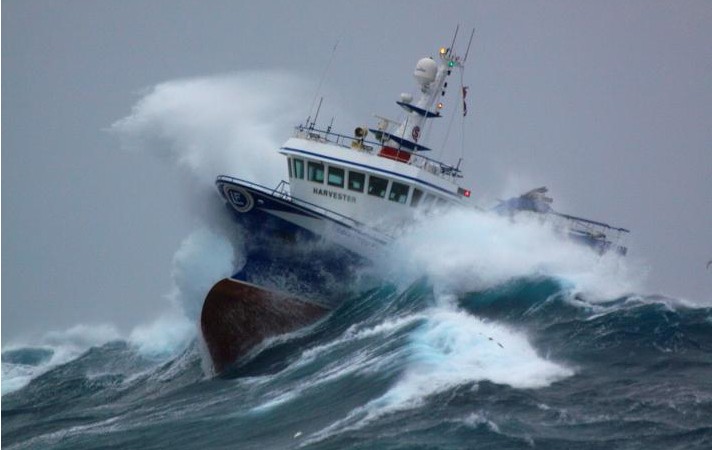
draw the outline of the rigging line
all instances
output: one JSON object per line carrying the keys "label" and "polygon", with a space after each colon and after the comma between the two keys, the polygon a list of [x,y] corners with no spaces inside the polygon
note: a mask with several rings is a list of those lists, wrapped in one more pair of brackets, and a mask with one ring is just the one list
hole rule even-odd
{"label": "rigging line", "polygon": [[464,160],[465,146],[465,114],[464,81],[464,66],[460,72],[460,87],[461,95],[463,95],[463,114],[461,117],[461,150],[460,161]]}
{"label": "rigging line", "polygon": [[433,127],[433,120],[429,120],[425,122],[425,129],[422,136],[421,141],[431,136],[431,132]]}
{"label": "rigging line", "polygon": [[460,86],[463,103],[462,105],[463,109],[463,114],[461,120],[461,153],[460,162],[464,161],[465,145],[465,123],[466,107],[465,98],[466,94],[464,84],[464,64],[467,60],[471,47],[472,42],[475,34],[475,28],[473,27],[468,43],[467,47],[463,61],[463,65],[460,71]]}
{"label": "rigging line", "polygon": [[309,115],[311,116],[318,97],[323,83],[333,60],[335,55],[336,50],[340,41],[342,37],[340,36],[336,41],[332,49],[331,55],[323,72],[314,95],[312,103],[309,110]]}
{"label": "rigging line", "polygon": [[451,129],[453,121],[455,116],[459,111],[459,101],[449,118],[448,124],[443,142],[439,150],[438,154],[437,159],[440,159],[441,155],[444,151],[444,149],[448,142]]}
{"label": "rigging line", "polygon": [[[453,111],[452,115],[450,117],[446,131],[444,140],[440,150],[441,154],[442,153],[449,139],[450,134],[452,125],[455,117],[462,110],[463,115],[461,127],[463,128],[463,142],[461,146],[461,160],[464,155],[464,111],[463,102],[457,102],[457,104]],[[462,97],[462,90],[464,82],[463,80],[464,74],[464,66],[459,66],[460,78],[460,94]]]}

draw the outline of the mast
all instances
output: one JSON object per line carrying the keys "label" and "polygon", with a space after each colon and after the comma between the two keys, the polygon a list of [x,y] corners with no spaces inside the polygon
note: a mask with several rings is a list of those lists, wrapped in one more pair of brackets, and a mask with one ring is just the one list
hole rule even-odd
{"label": "mast", "polygon": [[437,100],[444,95],[447,85],[446,80],[454,68],[463,66],[462,59],[453,53],[452,48],[443,47],[439,49],[438,60],[431,58],[423,58],[417,63],[413,74],[420,88],[420,95],[417,101],[413,104],[413,96],[409,94],[401,94],[401,99],[396,103],[408,112],[408,117],[397,130],[397,131],[389,136],[396,146],[413,151],[424,151],[430,149],[418,143],[422,140],[422,132],[426,120],[441,117],[440,110],[444,105]]}

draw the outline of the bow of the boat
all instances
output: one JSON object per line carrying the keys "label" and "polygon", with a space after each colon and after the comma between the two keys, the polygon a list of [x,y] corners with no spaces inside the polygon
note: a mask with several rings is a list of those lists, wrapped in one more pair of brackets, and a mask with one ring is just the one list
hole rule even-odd
{"label": "bow of the boat", "polygon": [[267,338],[294,331],[317,321],[329,312],[327,308],[304,300],[294,296],[230,278],[226,278],[215,284],[207,295],[202,308],[200,323],[202,335],[216,373],[221,373],[227,368],[238,361]]}

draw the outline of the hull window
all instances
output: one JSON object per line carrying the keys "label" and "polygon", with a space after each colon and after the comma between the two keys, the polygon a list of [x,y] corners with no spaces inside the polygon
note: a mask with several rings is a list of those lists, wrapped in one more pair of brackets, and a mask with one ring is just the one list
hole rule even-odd
{"label": "hull window", "polygon": [[389,180],[374,176],[370,176],[369,179],[368,194],[376,197],[385,198],[386,193]]}
{"label": "hull window", "polygon": [[307,166],[308,172],[308,177],[309,181],[312,181],[318,183],[324,183],[324,165],[319,163],[312,162],[308,162]]}
{"label": "hull window", "polygon": [[303,160],[299,159],[293,159],[294,177],[300,179],[304,179],[304,164]]}
{"label": "hull window", "polygon": [[335,186],[343,188],[344,186],[344,173],[345,175],[344,169],[329,166],[328,173],[327,183],[332,186]]}
{"label": "hull window", "polygon": [[408,195],[409,191],[409,186],[407,185],[395,182],[392,182],[390,192],[388,198],[391,201],[397,202],[405,205]]}
{"label": "hull window", "polygon": [[362,192],[364,191],[365,179],[365,175],[359,172],[349,171],[348,180],[348,189],[353,191]]}
{"label": "hull window", "polygon": [[411,201],[411,207],[417,207],[421,200],[423,195],[422,191],[416,188],[415,188],[413,192],[412,198]]}

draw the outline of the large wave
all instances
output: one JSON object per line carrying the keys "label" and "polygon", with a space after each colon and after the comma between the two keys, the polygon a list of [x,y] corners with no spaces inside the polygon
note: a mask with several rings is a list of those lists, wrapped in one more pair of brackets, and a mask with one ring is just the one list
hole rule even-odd
{"label": "large wave", "polygon": [[[91,348],[119,340],[128,342],[146,355],[156,358],[169,358],[185,348],[195,335],[195,325],[205,293],[218,280],[235,272],[242,264],[242,234],[225,215],[222,202],[215,193],[213,185],[216,175],[226,173],[273,186],[285,176],[286,166],[276,151],[297,119],[306,112],[302,106],[308,103],[304,96],[310,84],[294,74],[272,71],[263,71],[169,81],[148,89],[133,108],[131,114],[113,124],[109,130],[119,138],[124,149],[160,158],[180,172],[185,185],[186,204],[196,220],[196,230],[182,242],[173,259],[173,288],[167,295],[168,301],[164,313],[152,322],[138,324],[127,334],[122,334],[111,324],[80,324],[68,330],[51,332],[32,342],[7,342],[3,344],[2,394],[22,388],[32,379],[59,365],[75,359]],[[40,360],[30,355],[48,355]]]}
{"label": "large wave", "polygon": [[[306,82],[287,73],[258,72],[166,82],[147,91],[128,116],[112,126],[126,148],[163,158],[182,172],[197,226],[175,253],[172,272],[174,284],[162,315],[123,334],[111,325],[80,325],[65,331],[48,333],[36,342],[5,345],[2,354],[3,419],[10,445],[43,447],[61,443],[66,446],[166,446],[175,434],[186,447],[229,447],[238,442],[245,448],[281,448],[313,444],[341,448],[364,441],[375,446],[460,445],[465,437],[518,447],[540,442],[554,446],[595,438],[612,423],[637,422],[626,437],[635,442],[660,434],[692,443],[707,425],[703,414],[712,404],[708,390],[710,311],[663,298],[639,296],[645,272],[639,263],[610,254],[602,256],[569,241],[537,222],[515,221],[478,210],[453,210],[419,219],[402,231],[375,270],[384,281],[364,291],[353,290],[337,310],[313,326],[264,342],[234,374],[238,379],[207,381],[201,366],[196,323],[205,294],[212,284],[244,265],[243,232],[228,219],[212,185],[216,174],[227,173],[273,186],[284,177],[285,163],[275,151],[304,111]],[[685,369],[691,388],[667,383]],[[678,436],[677,423],[684,423],[691,435]]]}
{"label": "large wave", "polygon": [[[213,182],[217,174],[227,173],[273,186],[286,175],[283,158],[275,151],[304,112],[309,84],[295,75],[279,72],[252,72],[165,82],[149,89],[134,107],[130,115],[113,124],[111,129],[120,139],[124,148],[159,157],[179,169],[187,186],[188,204],[195,216],[197,229],[182,242],[173,259],[174,288],[167,295],[166,311],[153,322],[139,324],[129,333],[123,336],[110,325],[80,325],[63,333],[68,336],[87,335],[84,344],[53,343],[51,334],[26,347],[48,348],[53,356],[35,365],[3,363],[3,392],[17,389],[39,374],[80,355],[90,347],[116,340],[131,342],[142,354],[158,359],[170,357],[186,347],[195,335],[195,325],[205,293],[216,281],[237,271],[243,264],[243,232],[225,215],[222,203],[214,191]],[[455,210],[439,215],[422,218],[400,235],[388,257],[380,261],[390,281],[400,282],[402,290],[421,276],[426,276],[444,294],[487,289],[517,277],[546,276],[558,277],[577,289],[605,298],[635,290],[637,279],[627,265],[616,258],[598,256],[578,246],[563,241],[546,228],[536,223],[511,223],[506,219],[478,211]],[[462,314],[455,306],[441,306],[441,311]],[[4,347],[3,352],[22,347],[16,344]],[[464,322],[477,320],[466,316]]]}

